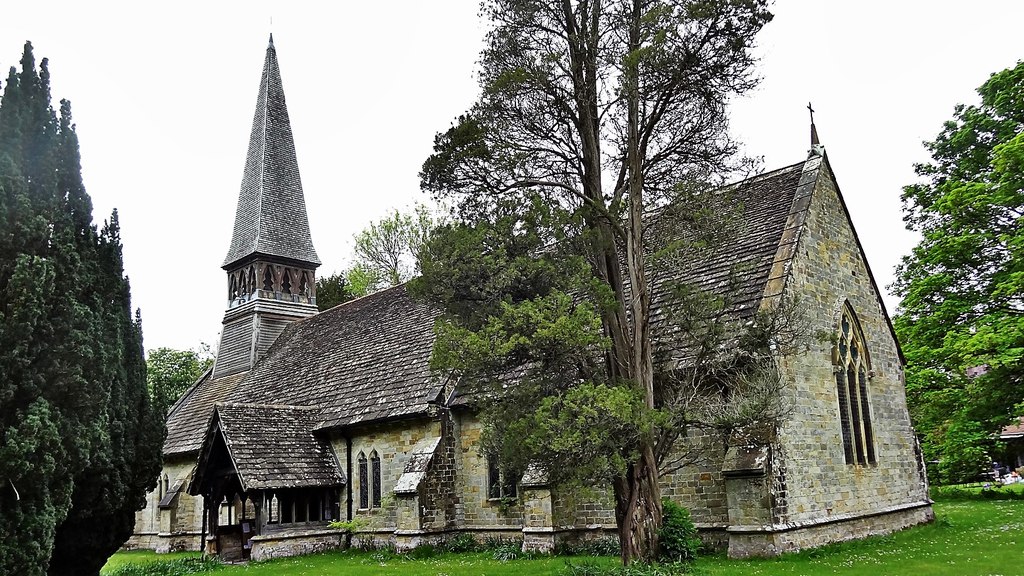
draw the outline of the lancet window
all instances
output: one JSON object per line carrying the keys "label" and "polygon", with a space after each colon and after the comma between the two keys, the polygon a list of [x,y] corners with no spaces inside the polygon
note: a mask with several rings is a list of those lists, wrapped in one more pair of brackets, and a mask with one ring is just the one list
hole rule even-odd
{"label": "lancet window", "polygon": [[838,334],[833,354],[833,360],[840,417],[840,423],[846,463],[850,464],[863,465],[876,463],[871,420],[868,382],[871,371],[869,357],[862,331],[853,310],[847,302],[844,306],[837,330]]}
{"label": "lancet window", "polygon": [[360,452],[358,459],[359,481],[359,509],[365,509],[369,508],[369,477],[367,460],[364,453]]}
{"label": "lancet window", "polygon": [[378,508],[382,505],[381,484],[381,464],[380,459],[375,449],[371,454],[370,458],[371,470],[371,477],[372,507]]}

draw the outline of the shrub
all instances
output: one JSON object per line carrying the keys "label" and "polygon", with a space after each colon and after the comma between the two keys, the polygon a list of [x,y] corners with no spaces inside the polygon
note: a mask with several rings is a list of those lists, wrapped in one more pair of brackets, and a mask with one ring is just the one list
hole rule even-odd
{"label": "shrub", "polygon": [[663,502],[663,520],[659,535],[660,548],[659,553],[659,559],[670,562],[690,562],[695,559],[701,543],[697,535],[697,530],[687,509],[666,498]]}
{"label": "shrub", "polygon": [[504,562],[518,559],[525,555],[522,551],[521,544],[513,543],[512,542],[495,547],[493,551],[493,559],[499,561]]}
{"label": "shrub", "polygon": [[444,551],[452,553],[459,553],[474,552],[481,549],[481,545],[477,541],[471,533],[461,532],[450,538],[445,539],[440,546]]}

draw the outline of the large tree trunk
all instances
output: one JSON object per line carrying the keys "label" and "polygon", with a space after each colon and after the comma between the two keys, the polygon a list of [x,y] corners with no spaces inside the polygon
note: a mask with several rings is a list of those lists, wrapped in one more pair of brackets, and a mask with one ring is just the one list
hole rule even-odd
{"label": "large tree trunk", "polygon": [[[639,81],[638,65],[635,59],[624,67],[623,82],[623,94],[627,103],[626,182],[629,212],[626,234],[626,265],[630,284],[631,360],[630,373],[633,384],[643,395],[645,410],[650,411],[655,408],[652,345],[650,321],[651,294],[646,275],[644,240],[644,185],[643,166],[645,154],[640,138]],[[634,561],[649,562],[654,560],[658,551],[658,534],[662,521],[662,509],[657,460],[655,456],[653,433],[648,431],[642,439],[637,460],[628,469],[622,484],[622,494],[617,494],[617,516],[620,535],[620,549],[623,563],[627,565]],[[640,3],[634,0],[629,27],[629,53],[634,53],[641,47],[640,22],[642,15]]]}
{"label": "large tree trunk", "polygon": [[616,518],[620,542],[620,553],[623,564],[628,565],[636,561],[647,563],[655,560],[658,549],[658,534],[662,521],[662,508],[657,466],[652,446],[648,445],[640,454],[639,459],[628,467],[627,472],[614,483],[614,488],[616,503]]}

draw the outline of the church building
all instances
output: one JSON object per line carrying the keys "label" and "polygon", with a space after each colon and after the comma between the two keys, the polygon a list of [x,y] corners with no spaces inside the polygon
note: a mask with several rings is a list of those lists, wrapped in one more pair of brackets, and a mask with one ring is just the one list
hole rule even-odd
{"label": "church building", "polygon": [[[389,542],[402,550],[462,533],[521,541],[525,549],[545,551],[578,539],[616,537],[614,512],[607,498],[585,503],[561,493],[534,473],[509,479],[478,449],[482,425],[471,404],[461,400],[459,390],[428,369],[438,311],[398,286],[316,313],[315,272],[320,263],[313,245],[273,39],[266,55],[230,247],[224,261],[226,308],[216,364],[169,410],[163,470],[127,546],[162,551],[202,549],[229,559],[266,559],[344,546],[345,540],[329,521],[363,519],[357,539]],[[891,532],[933,519],[924,467],[906,406],[903,356],[828,159],[815,137],[807,158],[733,185],[742,202],[743,232],[694,273],[693,283],[738,302],[734,313],[743,321],[784,293],[799,302],[817,338],[778,360],[784,381],[783,402],[792,408],[768,442],[758,445],[722,445],[717,457],[662,477],[662,493],[689,509],[705,541],[736,557],[773,555],[837,541]],[[720,282],[723,273],[740,261],[747,271],[741,283]]]}

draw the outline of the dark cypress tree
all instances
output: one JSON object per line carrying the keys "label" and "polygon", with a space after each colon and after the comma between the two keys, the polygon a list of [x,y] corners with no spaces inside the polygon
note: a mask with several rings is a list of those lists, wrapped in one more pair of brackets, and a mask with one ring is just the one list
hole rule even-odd
{"label": "dark cypress tree", "polygon": [[123,273],[118,217],[116,211],[99,235],[99,253],[98,280],[94,286],[105,303],[101,329],[105,348],[101,353],[108,358],[97,375],[106,383],[109,398],[86,469],[76,477],[71,509],[67,518],[59,528],[49,571],[53,575],[97,575],[107,559],[131,536],[136,512],[143,506],[146,491],[151,488],[161,466],[160,451],[165,432],[162,411],[152,405],[147,387],[140,318],[131,316],[129,284]]}
{"label": "dark cypress tree", "polygon": [[57,197],[52,167],[55,163],[57,125],[49,103],[46,61],[41,62],[42,75],[37,72],[30,44],[26,44],[20,71],[11,68],[0,105],[0,226],[0,382],[0,574],[45,574],[57,525],[69,510],[73,475],[81,468],[82,456],[75,423],[63,417],[71,411],[60,402],[74,387],[79,358],[70,363],[72,344],[67,336],[75,331],[57,307],[57,252],[62,248],[50,242]]}
{"label": "dark cypress tree", "polygon": [[45,58],[37,73],[30,43],[26,45],[20,71],[11,70],[0,105],[0,574],[97,574],[104,562],[130,534],[135,509],[141,507],[146,489],[157,476],[163,421],[153,415],[146,387],[140,324],[131,314],[128,281],[124,278],[116,213],[101,233],[92,223],[92,206],[81,180],[79,150],[68,102],[62,102],[59,119],[50,104],[49,75]]}

